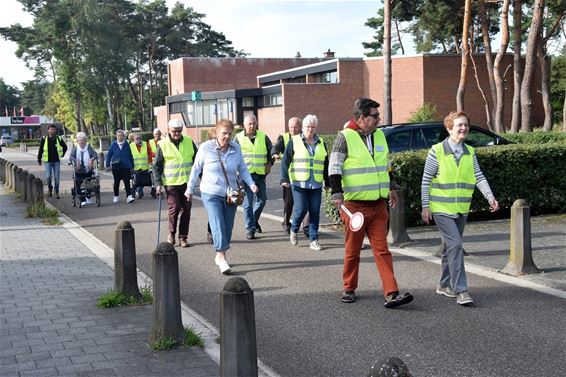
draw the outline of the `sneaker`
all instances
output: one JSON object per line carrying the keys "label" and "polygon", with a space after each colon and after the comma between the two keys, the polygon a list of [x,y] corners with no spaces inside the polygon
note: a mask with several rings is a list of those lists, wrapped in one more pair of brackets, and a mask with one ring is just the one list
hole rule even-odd
{"label": "sneaker", "polygon": [[48,192],[48,197],[52,197],[52,189],[49,189]]}
{"label": "sneaker", "polygon": [[180,246],[183,247],[189,247],[189,244],[186,238],[182,238],[184,239],[180,239]]}
{"label": "sneaker", "polygon": [[81,204],[81,206],[86,206],[88,203],[86,201],[82,201]]}
{"label": "sneaker", "polygon": [[290,243],[295,246],[298,244],[298,240],[297,233],[290,231]]}
{"label": "sneaker", "polygon": [[114,196],[113,201],[113,203],[118,203],[119,201],[119,196]]}
{"label": "sneaker", "polygon": [[413,297],[410,293],[406,293],[402,295],[398,292],[394,292],[386,297],[386,299],[384,305],[387,308],[391,308],[403,305],[410,303],[413,299]]}
{"label": "sneaker", "polygon": [[255,236],[255,232],[253,231],[248,231],[246,234],[246,238],[250,240],[257,238]]}
{"label": "sneaker", "polygon": [[473,300],[468,292],[469,291],[464,291],[457,294],[457,303],[461,305],[464,305],[473,304],[474,301]]}
{"label": "sneaker", "polygon": [[60,196],[58,192],[56,192],[55,195],[56,195],[56,199],[60,199]]}
{"label": "sneaker", "polygon": [[354,292],[355,291],[344,291],[341,297],[341,301],[344,303],[354,303],[356,300],[356,296]]}
{"label": "sneaker", "polygon": [[322,248],[318,241],[319,240],[314,240],[310,242],[310,249],[317,251],[323,250],[322,249]]}
{"label": "sneaker", "polygon": [[284,230],[285,234],[290,235],[290,226],[284,226]]}
{"label": "sneaker", "polygon": [[444,287],[438,286],[436,289],[436,293],[442,295],[447,296],[445,297],[455,298],[459,295],[449,287]]}
{"label": "sneaker", "polygon": [[86,198],[85,201],[87,205],[90,204],[92,204],[92,202],[91,198]]}
{"label": "sneaker", "polygon": [[223,261],[219,263],[218,266],[220,270],[221,274],[228,274],[231,272],[231,268],[226,261]]}
{"label": "sneaker", "polygon": [[174,246],[175,244],[175,235],[174,233],[170,233],[167,239],[167,242]]}
{"label": "sneaker", "polygon": [[127,198],[127,203],[130,203],[134,201],[135,200],[133,196],[131,195],[130,194]]}
{"label": "sneaker", "polygon": [[257,223],[256,226],[256,232],[261,234],[262,233],[262,229],[259,223]]}

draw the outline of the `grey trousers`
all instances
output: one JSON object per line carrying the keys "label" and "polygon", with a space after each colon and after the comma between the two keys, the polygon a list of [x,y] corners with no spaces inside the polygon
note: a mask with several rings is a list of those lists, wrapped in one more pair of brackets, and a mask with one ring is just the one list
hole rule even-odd
{"label": "grey trousers", "polygon": [[467,214],[454,218],[440,214],[433,214],[434,220],[444,240],[446,246],[442,254],[441,261],[441,276],[439,285],[443,287],[451,287],[455,292],[459,293],[468,290],[466,274],[464,264],[464,249],[462,243],[462,237],[467,219]]}

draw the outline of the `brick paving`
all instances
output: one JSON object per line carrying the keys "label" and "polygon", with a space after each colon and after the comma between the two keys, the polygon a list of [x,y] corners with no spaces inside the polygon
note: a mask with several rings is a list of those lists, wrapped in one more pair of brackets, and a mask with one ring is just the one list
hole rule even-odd
{"label": "brick paving", "polygon": [[113,286],[113,271],[64,228],[57,226],[46,226],[36,219],[25,218],[25,207],[0,184],[0,247],[0,376],[179,376],[210,377],[219,375],[219,366],[199,347],[184,347],[169,351],[153,351],[147,342],[152,322],[152,305],[104,309],[96,308],[96,300]]}

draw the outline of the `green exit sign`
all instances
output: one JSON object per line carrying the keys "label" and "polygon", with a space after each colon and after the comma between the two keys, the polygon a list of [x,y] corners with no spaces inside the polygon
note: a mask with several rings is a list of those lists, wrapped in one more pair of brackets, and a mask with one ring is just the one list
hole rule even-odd
{"label": "green exit sign", "polygon": [[199,91],[192,91],[191,94],[192,101],[200,101],[201,99],[201,92]]}

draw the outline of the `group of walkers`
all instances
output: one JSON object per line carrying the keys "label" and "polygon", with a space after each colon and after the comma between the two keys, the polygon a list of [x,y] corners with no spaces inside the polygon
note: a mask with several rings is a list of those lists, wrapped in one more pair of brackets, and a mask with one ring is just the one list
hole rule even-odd
{"label": "group of walkers", "polygon": [[[323,187],[330,190],[332,203],[338,208],[345,227],[345,246],[342,303],[355,303],[361,251],[364,239],[368,237],[382,284],[385,307],[391,308],[409,303],[414,299],[410,293],[401,293],[394,273],[392,256],[387,246],[388,220],[388,207],[395,207],[398,202],[388,156],[389,150],[384,134],[378,127],[380,123],[379,104],[370,98],[359,98],[354,102],[353,117],[338,134],[331,150],[317,133],[318,119],[316,115],[306,115],[303,120],[293,116],[288,122],[289,132],[280,136],[274,146],[266,134],[257,129],[257,118],[248,114],[244,120],[244,130],[234,136],[234,123],[227,119],[220,120],[210,134],[210,139],[197,147],[190,136],[182,135],[183,123],[175,118],[168,122],[168,135],[162,139],[160,130],[155,130],[153,140],[145,144],[137,134],[131,144],[126,143],[124,131],[118,131],[106,157],[107,166],[111,166],[114,179],[114,202],[118,202],[120,181],[124,182],[128,203],[135,201],[129,179],[132,170],[147,170],[152,163],[156,195],[166,195],[168,207],[168,243],[187,248],[192,201],[198,180],[202,200],[207,212],[210,237],[215,251],[214,261],[223,275],[231,272],[228,258],[237,205],[243,204],[246,238],[253,241],[262,230],[259,220],[266,202],[266,177],[270,172],[275,160],[280,160],[284,207],[283,227],[292,245],[297,245],[301,225],[307,216],[309,245],[312,250],[321,250],[318,233]],[[499,207],[480,168],[473,148],[463,143],[469,131],[469,118],[464,112],[452,112],[443,120],[450,137],[432,147],[427,157],[422,180],[422,220],[427,223],[434,219],[446,245],[442,255],[441,277],[435,292],[455,299],[459,305],[474,303],[468,291],[464,265],[462,237],[474,189],[477,185],[494,212]],[[66,150],[66,146],[50,127],[49,135],[42,140],[37,162],[45,161],[45,175],[50,197],[53,189],[59,199],[59,176],[52,153],[62,157]],[[79,145],[73,149],[71,158],[81,162],[76,166],[92,166],[97,157],[90,147],[85,147],[86,135],[78,135]],[[350,213],[360,212],[364,219],[361,227],[350,227]],[[55,185],[51,186],[51,175],[55,177]],[[143,197],[143,190],[136,195]]]}

